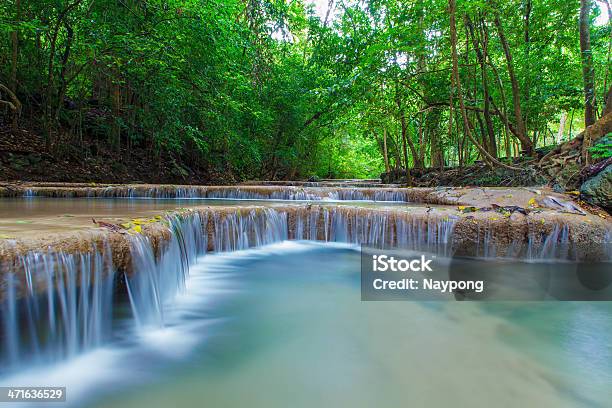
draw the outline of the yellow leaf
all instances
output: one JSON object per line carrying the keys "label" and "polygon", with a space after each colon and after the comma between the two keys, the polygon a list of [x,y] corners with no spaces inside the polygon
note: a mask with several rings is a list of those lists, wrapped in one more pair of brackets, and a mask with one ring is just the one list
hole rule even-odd
{"label": "yellow leaf", "polygon": [[580,192],[578,191],[569,191],[565,193],[567,193],[567,194],[579,196],[580,194]]}
{"label": "yellow leaf", "polygon": [[466,207],[467,206],[458,206],[458,210],[463,211]]}
{"label": "yellow leaf", "polygon": [[497,217],[493,217],[489,219],[493,221],[495,221],[499,219]]}
{"label": "yellow leaf", "polygon": [[542,219],[539,221],[543,224],[545,224],[545,220],[543,219]]}
{"label": "yellow leaf", "polygon": [[127,229],[129,229],[131,227],[131,223],[124,223],[122,224],[121,225],[121,226]]}
{"label": "yellow leaf", "polygon": [[141,233],[142,231],[142,229],[140,225],[135,225],[133,229],[133,231],[137,233]]}
{"label": "yellow leaf", "polygon": [[535,199],[536,198],[532,198],[528,201],[528,205],[533,207],[537,207],[537,203]]}

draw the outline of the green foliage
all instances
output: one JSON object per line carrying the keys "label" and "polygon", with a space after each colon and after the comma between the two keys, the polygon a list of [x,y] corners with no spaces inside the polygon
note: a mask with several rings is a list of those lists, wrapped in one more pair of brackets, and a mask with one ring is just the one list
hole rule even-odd
{"label": "green foliage", "polygon": [[600,159],[606,159],[612,157],[612,133],[608,133],[605,137],[601,138],[595,145],[588,149],[591,154],[593,158]]}
{"label": "green foliage", "polygon": [[[193,164],[239,178],[373,177],[385,170],[384,147],[386,140],[388,164],[391,168],[466,163],[479,159],[476,149],[466,140],[455,93],[451,112],[448,0],[339,0],[326,20],[315,15],[308,1],[262,0],[154,0],[150,1],[78,0],[11,0],[0,3],[0,83],[10,85],[16,71],[16,92],[24,107],[21,121],[31,121],[52,146],[66,142],[61,133],[70,133],[75,144],[87,136],[96,143],[115,147],[118,151],[137,146],[155,158],[164,153],[181,159],[173,165],[179,175],[186,173],[185,166]],[[527,132],[541,146],[551,143],[552,120],[563,112],[580,114],[584,101],[577,20],[579,3],[562,0],[511,0],[499,2],[472,0],[458,3],[459,66],[469,124],[481,143],[492,143],[486,132],[491,125],[495,144],[488,149],[501,156],[519,154],[512,131],[516,121],[506,60],[493,19],[498,13],[510,47],[521,95],[521,105]],[[610,26],[592,26],[591,42],[595,65],[598,105],[603,103]],[[466,22],[472,21],[479,48],[487,47],[487,65],[482,69]],[[489,116],[484,115],[484,76],[491,105]],[[609,155],[609,144],[592,148],[593,155]],[[532,5],[526,27],[526,4]]]}

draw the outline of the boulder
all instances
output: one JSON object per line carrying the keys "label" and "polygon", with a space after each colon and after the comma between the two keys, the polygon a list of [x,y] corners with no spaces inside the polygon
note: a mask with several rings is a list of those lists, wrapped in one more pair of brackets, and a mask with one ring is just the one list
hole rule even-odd
{"label": "boulder", "polygon": [[609,212],[612,210],[612,163],[603,170],[593,177],[588,179],[581,185],[580,190],[583,199],[590,203],[601,207],[605,209]]}

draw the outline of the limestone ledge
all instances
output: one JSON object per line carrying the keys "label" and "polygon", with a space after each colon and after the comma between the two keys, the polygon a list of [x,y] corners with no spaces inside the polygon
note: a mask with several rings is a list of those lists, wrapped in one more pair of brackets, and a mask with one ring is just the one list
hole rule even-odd
{"label": "limestone ledge", "polygon": [[[295,239],[298,223],[310,222],[309,229],[316,231],[316,235],[307,238],[322,240],[335,238],[329,235],[337,225],[339,219],[343,220],[343,236],[349,236],[357,229],[363,231],[377,225],[391,241],[391,245],[402,239],[402,230],[397,229],[399,224],[412,231],[413,236],[421,236],[425,245],[440,242],[455,255],[468,256],[478,256],[527,257],[530,250],[537,254],[543,247],[556,245],[565,239],[576,259],[583,261],[611,260],[612,255],[610,248],[612,226],[610,221],[591,214],[583,216],[546,210],[526,215],[516,212],[504,215],[494,211],[480,211],[465,213],[459,209],[445,207],[373,208],[295,203],[271,208],[264,206],[230,206],[198,207],[167,212],[166,217],[142,225],[140,233],[148,239],[156,255],[160,256],[171,237],[168,219],[172,217],[188,217],[197,212],[201,216],[203,232],[207,235],[208,251],[215,250],[215,239],[219,239],[218,228],[228,228],[224,220],[235,221],[242,216],[252,220],[259,218],[264,226],[258,233],[264,232],[273,217],[282,219],[288,239]],[[82,254],[97,252],[106,254],[110,251],[113,267],[122,274],[132,274],[130,243],[133,232],[128,230],[115,231],[105,228],[93,228],[85,231],[68,231],[37,238],[7,239],[0,240],[0,302],[3,298],[4,274],[12,273],[21,280],[25,279],[22,257],[29,253]],[[446,244],[441,234],[449,232],[448,225],[452,226],[451,240]],[[18,296],[24,296],[24,284]],[[245,233],[251,236],[256,232],[252,230]],[[380,230],[375,230],[374,237],[379,236]],[[46,286],[38,284],[38,291]],[[353,235],[352,242],[360,241]],[[248,243],[253,246],[257,240],[253,240]]]}
{"label": "limestone ledge", "polygon": [[[317,239],[323,240],[326,228],[330,230],[334,217],[343,216],[347,221],[347,232],[355,228],[355,220],[385,219],[386,231],[398,235],[397,221],[402,221],[426,231],[428,227],[444,221],[452,221],[454,225],[452,236],[452,248],[454,253],[479,256],[477,249],[488,245],[497,256],[525,256],[524,252],[508,253],[509,249],[530,244],[536,247],[541,244],[557,230],[565,228],[567,232],[567,241],[575,248],[577,258],[581,260],[604,260],[608,255],[605,251],[612,235],[612,223],[608,217],[604,218],[589,213],[585,215],[563,213],[551,210],[540,210],[525,215],[521,213],[504,214],[494,211],[483,211],[465,212],[457,208],[444,207],[374,208],[347,206],[335,206],[331,204],[295,204],[269,207],[256,205],[234,206],[201,206],[167,212],[166,216],[186,217],[195,211],[201,214],[208,240],[209,250],[213,250],[214,233],[219,221],[229,216],[256,214],[268,211],[286,214],[289,240],[295,238],[297,219],[316,219]],[[102,252],[108,248],[112,250],[113,262],[118,269],[129,270],[130,258],[130,232],[126,230],[119,232],[104,228],[92,228],[84,231],[68,231],[32,238],[0,239],[0,259],[3,273],[17,266],[19,257],[33,251],[40,252],[89,253],[96,250]],[[155,251],[159,252],[171,235],[166,218],[143,225],[140,233],[149,239]]]}
{"label": "limestone ledge", "polygon": [[88,197],[141,197],[164,198],[234,198],[322,200],[336,199],[343,200],[356,200],[401,201],[415,203],[437,205],[458,205],[482,207],[494,204],[503,206],[512,205],[523,207],[528,207],[532,199],[537,201],[541,206],[552,208],[545,198],[553,198],[561,202],[571,202],[577,207],[586,211],[576,200],[575,196],[557,193],[546,187],[517,187],[511,188],[495,187],[357,187],[350,185],[344,187],[289,185],[296,182],[278,182],[278,185],[253,185],[247,184],[231,186],[124,184],[14,182],[0,182],[0,197],[14,197],[33,196],[71,198]]}

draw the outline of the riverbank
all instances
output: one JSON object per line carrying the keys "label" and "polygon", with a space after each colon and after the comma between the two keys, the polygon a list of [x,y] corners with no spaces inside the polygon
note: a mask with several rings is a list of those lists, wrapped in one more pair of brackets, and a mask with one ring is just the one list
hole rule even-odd
{"label": "riverbank", "polygon": [[163,150],[156,154],[150,147],[139,145],[115,147],[92,136],[83,137],[79,144],[72,140],[61,143],[49,150],[45,147],[45,141],[33,127],[15,130],[0,124],[0,173],[3,180],[18,181],[66,182],[105,183],[145,182],[154,183],[199,183],[214,184],[236,182],[230,171],[220,171],[206,165],[200,160]]}

